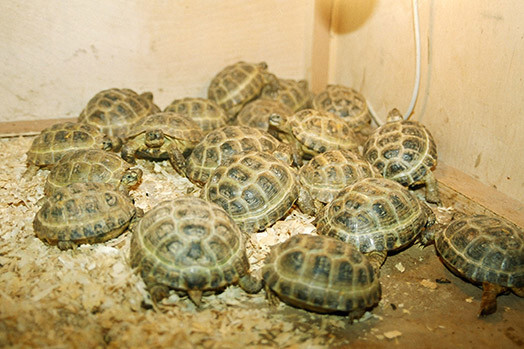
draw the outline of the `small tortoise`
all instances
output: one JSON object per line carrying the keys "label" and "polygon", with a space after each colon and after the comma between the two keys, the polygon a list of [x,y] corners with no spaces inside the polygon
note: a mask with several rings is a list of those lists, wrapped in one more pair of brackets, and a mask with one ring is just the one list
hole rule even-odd
{"label": "small tortoise", "polygon": [[300,80],[298,81],[290,79],[278,79],[278,83],[277,87],[273,84],[267,85],[263,88],[260,98],[265,98],[279,101],[294,112],[311,107],[312,93],[308,87],[308,82],[305,80]]}
{"label": "small tortoise", "polygon": [[164,112],[174,112],[189,117],[197,123],[205,133],[207,133],[212,130],[225,126],[228,121],[228,117],[225,111],[215,102],[209,99],[194,97],[189,97],[181,99],[177,99],[173,101],[165,108]]}
{"label": "small tortoise", "polygon": [[214,101],[225,110],[229,117],[231,123],[238,113],[246,103],[258,97],[261,92],[263,87],[269,84],[278,85],[278,79],[272,74],[267,71],[267,64],[263,62],[256,64],[239,61],[237,63],[227,66],[213,77],[208,88],[208,98]]}
{"label": "small tortoise", "polygon": [[299,193],[295,172],[290,166],[268,153],[256,151],[250,151],[234,155],[217,167],[212,173],[202,192],[202,197],[219,205],[230,215],[243,232],[252,233],[262,230],[271,225],[284,216],[291,208],[298,197]]}
{"label": "small tortoise", "polygon": [[290,152],[288,146],[281,143],[267,132],[252,127],[242,126],[225,126],[225,127],[212,131],[205,136],[196,146],[186,161],[185,174],[190,181],[199,186],[203,186],[209,178],[210,174],[217,166],[230,157],[243,151],[266,151],[272,153],[279,158],[290,163]]}
{"label": "small tortoise", "polygon": [[118,155],[101,150],[95,149],[84,149],[70,152],[60,159],[51,170],[47,178],[44,190],[45,195],[50,195],[59,188],[66,186],[73,183],[84,182],[98,182],[109,183],[115,188],[121,191],[128,192],[139,185],[143,174],[141,169],[132,167]]}
{"label": "small tortoise", "polygon": [[267,99],[257,99],[250,102],[243,107],[237,116],[237,124],[243,126],[248,126],[257,128],[268,132],[270,114],[277,114],[283,117],[287,117],[293,113],[292,110],[280,102],[275,100]]}
{"label": "small tortoise", "polygon": [[356,136],[346,122],[332,114],[311,109],[304,109],[286,118],[284,118],[277,114],[271,115],[269,121],[270,125],[275,128],[278,133],[280,140],[289,144],[293,149],[293,154],[300,154],[303,158],[308,159],[318,154],[329,150],[340,149],[353,151],[358,149],[358,144],[356,140]]}
{"label": "small tortoise", "polygon": [[[378,176],[373,167],[358,154],[347,150],[331,150],[320,154],[314,157],[306,164],[301,167],[299,171],[299,181],[305,193],[299,197],[297,204],[304,213],[314,215],[320,211],[325,205],[333,200],[340,190],[362,178],[376,177]],[[311,201],[305,205],[302,201],[304,199]],[[315,210],[308,210],[307,207],[313,207]]]}
{"label": "small tortoise", "polygon": [[89,182],[87,183],[74,183],[62,188],[57,189],[50,197],[45,197],[42,206],[35,216],[33,223],[33,228],[37,236],[43,241],[62,249],[76,248],[79,244],[91,244],[104,242],[117,236],[124,232],[137,213],[132,199],[124,193],[117,190],[110,183],[101,183]]}
{"label": "small tortoise", "polygon": [[129,132],[121,153],[122,158],[132,164],[135,164],[135,157],[150,160],[170,160],[173,167],[178,173],[183,173],[185,164],[185,158],[190,154],[194,147],[203,137],[203,132],[196,122],[185,116],[171,112],[162,112],[142,118],[132,125]]}
{"label": "small tortoise", "polygon": [[229,215],[217,205],[192,196],[186,196],[162,202],[145,214],[132,229],[133,233],[131,243],[131,265],[139,271],[152,297],[154,304],[168,296],[171,289],[186,295],[199,307],[203,294],[221,290],[232,284],[237,284],[248,293],[258,293],[262,287],[262,282],[249,274],[249,264],[242,234]]}
{"label": "small tortoise", "polygon": [[102,132],[111,136],[125,137],[131,124],[145,116],[160,112],[160,109],[153,102],[153,96],[151,92],[146,92],[139,95],[134,91],[130,89],[125,89],[111,88],[97,93],[90,99],[87,105],[82,111],[78,118],[78,122],[92,125],[100,129]]}
{"label": "small tortoise", "polygon": [[365,98],[358,92],[354,89],[343,85],[328,85],[325,89],[314,97],[313,102],[313,108],[319,110],[329,112],[338,116],[345,120],[355,132],[361,132],[367,135],[371,132],[371,118]]}
{"label": "small tortoise", "polygon": [[39,168],[50,168],[66,154],[71,151],[83,149],[92,149],[115,150],[119,148],[121,144],[120,140],[106,135],[99,131],[96,127],[86,124],[67,122],[62,122],[53,125],[45,129],[34,139],[30,148],[27,153],[28,168],[24,175],[25,178],[29,178],[35,175]]}
{"label": "small tortoise", "polygon": [[424,228],[432,226],[435,222],[435,217],[431,209],[411,192],[395,181],[382,178],[364,178],[342,189],[339,193],[321,212],[317,224],[317,232],[322,235],[334,237],[351,244],[358,248],[362,252],[368,254],[371,262],[378,272],[385,259],[388,251],[398,250],[408,246],[417,239]]}
{"label": "small tortoise", "polygon": [[416,121],[404,120],[397,109],[393,109],[389,114],[386,123],[375,130],[369,137],[365,143],[363,152],[365,159],[369,162],[385,177],[396,181],[405,186],[410,186],[421,184],[426,184],[426,201],[438,204],[440,203],[437,183],[432,172],[437,163],[437,148],[434,140],[428,129]]}
{"label": "small tortoise", "polygon": [[471,215],[455,219],[444,229],[437,231],[432,230],[425,234],[423,240],[426,244],[434,241],[436,250],[444,264],[456,274],[476,284],[481,284],[483,290],[480,308],[479,316],[485,316],[496,312],[497,307],[496,296],[511,291],[524,298],[524,233],[520,228],[504,219],[482,215]]}
{"label": "small tortoise", "polygon": [[320,313],[348,313],[351,319],[359,318],[369,309],[378,304],[381,296],[381,288],[379,280],[367,258],[355,248],[336,239],[324,236],[300,234],[292,237],[280,244],[273,246],[265,261],[262,271],[267,296],[271,304],[278,305],[278,298],[291,305]]}

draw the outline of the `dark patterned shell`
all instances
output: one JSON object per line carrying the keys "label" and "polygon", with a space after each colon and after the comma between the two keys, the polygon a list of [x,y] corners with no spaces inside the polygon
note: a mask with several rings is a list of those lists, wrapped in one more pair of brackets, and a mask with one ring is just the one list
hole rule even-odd
{"label": "dark patterned shell", "polygon": [[308,87],[308,83],[306,80],[278,79],[278,84],[276,87],[273,85],[266,85],[262,91],[261,98],[266,98],[278,101],[285,105],[294,112],[311,107],[312,93]]}
{"label": "dark patterned shell", "polygon": [[299,180],[303,189],[308,190],[313,198],[323,203],[330,203],[340,190],[362,178],[377,177],[374,168],[359,155],[353,152],[344,150],[332,150],[317,155],[311,159],[308,163],[302,166],[299,171]]}
{"label": "dark patterned shell", "polygon": [[479,215],[465,217],[452,221],[442,233],[436,234],[435,241],[436,249],[445,263],[464,277],[478,283],[487,282],[507,287],[524,288],[524,232],[512,223],[499,218]]}
{"label": "dark patterned shell", "polygon": [[246,103],[260,95],[263,87],[269,83],[278,83],[275,76],[267,72],[267,64],[263,62],[256,64],[244,62],[241,61],[226,67],[222,70],[212,79],[208,88],[208,98],[214,101],[225,110],[232,120]]}
{"label": "dark patterned shell", "polygon": [[[47,178],[44,190],[46,195],[50,195],[57,189],[73,183],[86,182],[97,182],[108,183],[117,189],[124,175],[128,172],[131,166],[118,155],[101,150],[92,149],[80,150],[70,152],[60,159],[51,170]],[[141,171],[136,174],[142,175]]]}
{"label": "dark patterned shell", "polygon": [[226,210],[241,229],[246,232],[254,232],[262,230],[271,225],[284,216],[290,209],[298,196],[298,189],[294,171],[291,167],[270,154],[263,152],[252,151],[243,153],[233,156],[224,162],[212,172],[209,180],[203,188],[202,197],[217,204]]}
{"label": "dark patterned shell", "polygon": [[382,178],[366,178],[358,181],[340,191],[338,195],[329,203],[321,213],[317,225],[317,232],[322,235],[332,236],[357,247],[360,251],[365,253],[373,251],[387,251],[405,247],[415,240],[426,224],[427,216],[419,201],[413,193],[394,181]]}
{"label": "dark patterned shell", "polygon": [[131,265],[138,268],[145,283],[149,286],[160,284],[180,291],[199,290],[217,290],[238,282],[239,278],[248,273],[249,265],[241,233],[227,213],[221,208],[214,204],[195,197],[188,196],[162,202],[145,214],[134,228],[131,244]]}
{"label": "dark patterned shell", "polygon": [[92,125],[98,128],[104,133],[113,136],[125,137],[131,125],[139,119],[145,116],[160,112],[160,109],[153,102],[153,96],[150,92],[146,92],[139,95],[134,91],[130,89],[123,89],[114,88],[101,91],[91,98],[86,106],[79,116],[78,121]]}
{"label": "dark patterned shell", "polygon": [[90,125],[70,122],[64,122],[55,124],[45,129],[34,139],[30,148],[27,154],[27,161],[31,164],[42,167],[52,165],[62,158],[66,153],[74,150],[85,149],[100,149],[109,148],[110,146],[107,136],[101,132],[95,127]]}
{"label": "dark patterned shell", "polygon": [[118,191],[111,185],[107,183],[75,183],[55,191],[53,195],[46,198],[42,206],[34,218],[33,227],[36,234],[40,239],[50,244],[57,244],[60,249],[71,248],[77,245],[88,243],[100,243],[120,235],[128,226],[135,213],[135,208],[131,198]]}
{"label": "dark patterned shell", "polygon": [[266,151],[270,152],[275,151],[280,144],[278,140],[266,132],[255,128],[243,126],[228,126],[209,132],[195,147],[186,162],[186,174],[189,180],[198,185],[203,186],[207,181],[212,171],[225,160],[234,155],[244,151]]}
{"label": "dark patterned shell", "polygon": [[244,106],[237,116],[237,123],[242,126],[248,126],[257,128],[262,130],[267,131],[269,126],[269,116],[273,114],[277,114],[283,117],[287,117],[293,113],[293,111],[278,101],[269,99],[257,99],[250,102]]}
{"label": "dark patterned shell", "polygon": [[294,137],[299,141],[306,156],[312,156],[330,150],[338,149],[349,150],[356,150],[358,146],[356,136],[347,123],[332,114],[311,109],[305,109],[296,113],[288,119]]}
{"label": "dark patterned shell", "polygon": [[371,118],[365,98],[358,92],[355,89],[341,85],[328,85],[325,90],[316,95],[313,100],[313,108],[319,110],[329,112],[342,118],[356,131],[360,130],[365,127],[369,126],[371,122]]}
{"label": "dark patterned shell", "polygon": [[140,119],[131,126],[128,136],[128,138],[133,138],[143,134],[148,131],[152,131],[160,129],[165,135],[175,139],[183,140],[192,143],[196,144],[204,137],[201,129],[197,123],[188,117],[172,112],[160,112]]}
{"label": "dark patterned shell", "polygon": [[404,120],[399,121],[389,121],[375,130],[369,137],[365,144],[363,153],[366,160],[369,162],[386,178],[392,179],[406,186],[421,182],[430,170],[436,166],[437,162],[437,148],[433,138],[428,129],[416,121]]}
{"label": "dark patterned shell", "polygon": [[225,111],[215,102],[209,99],[193,97],[187,97],[189,98],[177,99],[173,101],[165,108],[164,112],[174,112],[189,117],[197,123],[205,133],[224,126],[228,123],[228,117]]}
{"label": "dark patterned shell", "polygon": [[334,312],[358,312],[374,306],[379,302],[381,295],[381,289],[378,277],[365,256],[352,246],[335,239],[323,236],[307,235],[295,235],[284,242],[274,246],[266,259],[262,272],[266,285],[284,301],[292,305],[313,311],[325,313]]}

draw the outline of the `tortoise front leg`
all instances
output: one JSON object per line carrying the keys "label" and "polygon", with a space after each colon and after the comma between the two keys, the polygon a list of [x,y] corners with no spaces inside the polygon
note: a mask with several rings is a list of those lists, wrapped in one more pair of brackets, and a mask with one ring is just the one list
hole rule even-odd
{"label": "tortoise front leg", "polygon": [[135,141],[131,140],[122,146],[121,153],[121,157],[127,162],[131,164],[136,164],[135,155],[136,151],[138,150],[139,146]]}
{"label": "tortoise front leg", "polygon": [[379,274],[380,270],[381,267],[385,260],[387,256],[387,252],[385,251],[373,251],[366,254],[367,257],[375,272],[375,274]]}
{"label": "tortoise front leg", "polygon": [[186,160],[181,151],[173,144],[172,144],[166,149],[169,159],[170,163],[177,173],[178,173],[182,176],[186,177],[185,170],[185,162]]}
{"label": "tortoise front leg", "polygon": [[489,315],[495,313],[497,309],[497,303],[496,299],[498,295],[506,291],[505,287],[487,282],[483,282],[482,287],[483,291],[482,296],[480,308],[479,317]]}
{"label": "tortoise front leg", "polygon": [[425,177],[426,189],[426,193],[425,197],[428,202],[436,204],[440,206],[441,202],[439,194],[438,185],[436,180],[432,171],[429,170]]}
{"label": "tortoise front leg", "polygon": [[264,289],[265,287],[266,297],[267,301],[268,299],[269,306],[273,309],[277,308],[280,302],[280,300],[276,294],[276,293],[272,291],[270,287],[266,284],[265,283]]}
{"label": "tortoise front leg", "polygon": [[259,292],[262,288],[263,287],[263,283],[261,279],[256,278],[250,274],[246,274],[240,278],[238,283],[241,288],[245,291],[250,294],[254,294]]}

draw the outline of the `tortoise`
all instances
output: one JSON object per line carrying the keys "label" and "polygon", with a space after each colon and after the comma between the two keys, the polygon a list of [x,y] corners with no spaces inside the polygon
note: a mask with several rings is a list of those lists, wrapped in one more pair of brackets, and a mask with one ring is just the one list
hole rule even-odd
{"label": "tortoise", "polygon": [[191,118],[200,126],[204,133],[207,133],[212,130],[225,126],[229,119],[225,111],[215,102],[209,99],[194,97],[189,97],[181,99],[175,99],[165,108],[164,112],[174,112]]}
{"label": "tortoise", "polygon": [[371,116],[364,96],[353,88],[338,84],[330,84],[313,98],[312,104],[314,109],[320,110],[334,114],[346,121],[355,132],[361,132],[368,136],[372,130],[371,125]]}
{"label": "tortoise", "polygon": [[278,114],[283,117],[287,117],[293,113],[292,110],[277,100],[267,99],[257,99],[246,104],[237,115],[237,124],[243,126],[248,126],[257,128],[268,132],[269,122],[269,116],[273,114]]}
{"label": "tortoise", "polygon": [[436,250],[441,260],[452,272],[469,281],[482,286],[483,291],[480,306],[479,316],[485,316],[496,312],[497,306],[496,297],[500,294],[512,291],[520,297],[524,297],[524,232],[517,226],[503,218],[480,215],[461,215],[459,219],[454,219],[444,229],[436,230],[431,230],[423,235],[423,243],[427,244],[434,242]]}
{"label": "tortoise", "polygon": [[136,163],[135,157],[150,160],[169,160],[176,171],[180,173],[184,173],[185,158],[190,154],[194,147],[203,137],[203,132],[196,122],[186,116],[171,112],[160,112],[140,119],[131,126],[123,147],[121,153],[122,158],[132,164]]}
{"label": "tortoise", "polygon": [[233,219],[243,232],[252,233],[262,230],[271,225],[281,218],[291,209],[299,194],[298,183],[296,179],[296,172],[288,165],[267,152],[253,151],[246,151],[233,156],[221,163],[211,174],[201,193],[202,198],[215,203],[222,207]]}
{"label": "tortoise", "polygon": [[143,174],[141,169],[132,167],[118,155],[97,149],[84,149],[82,150],[72,151],[62,157],[53,167],[47,177],[44,192],[46,195],[50,195],[59,188],[66,186],[72,183],[83,182],[102,182],[111,184],[115,188],[127,193],[131,189],[137,187],[140,183]]}
{"label": "tortoise", "polygon": [[381,296],[381,288],[378,277],[367,258],[357,249],[336,239],[324,236],[299,234],[291,237],[279,244],[272,246],[269,254],[266,258],[262,271],[267,297],[271,305],[278,305],[279,298],[293,306],[320,313],[348,313],[351,319],[359,318],[369,309],[378,304]]}
{"label": "tortoise", "polygon": [[[333,200],[340,190],[362,178],[377,177],[379,176],[373,167],[357,153],[345,150],[331,150],[319,154],[314,157],[306,164],[301,167],[299,171],[299,181],[304,192],[299,198],[297,204],[304,213],[314,215],[320,211],[325,205]],[[305,204],[301,201],[304,199],[311,201]],[[314,209],[308,211],[308,207]]]}
{"label": "tortoise", "polygon": [[270,84],[265,86],[262,90],[260,98],[276,100],[285,105],[294,112],[311,107],[312,93],[308,87],[308,83],[306,80],[278,79],[278,85]]}
{"label": "tortoise", "polygon": [[38,238],[51,245],[56,245],[61,250],[75,248],[81,244],[91,244],[104,242],[118,236],[125,231],[134,217],[140,213],[134,206],[132,198],[116,189],[108,183],[85,182],[87,183],[74,183],[58,189],[49,197],[44,197],[42,206],[36,214],[33,223],[33,228]]}
{"label": "tortoise", "polygon": [[316,226],[318,234],[330,236],[353,245],[362,252],[369,255],[370,261],[378,272],[386,257],[388,251],[398,251],[409,246],[419,237],[422,230],[426,228],[431,229],[435,222],[435,216],[430,208],[407,189],[395,181],[383,178],[363,178],[341,190],[333,200],[320,212]]}
{"label": "tortoise", "polygon": [[171,289],[188,296],[199,307],[203,294],[222,290],[230,285],[237,284],[248,293],[258,293],[262,287],[262,282],[254,277],[249,272],[250,267],[246,252],[242,234],[229,215],[219,205],[191,196],[184,196],[171,200],[163,201],[145,214],[132,229],[132,237],[130,251],[131,266],[139,271],[155,304],[162,299],[168,296]]}
{"label": "tortoise", "polygon": [[192,152],[186,160],[185,173],[188,179],[198,186],[203,186],[209,178],[211,172],[223,161],[233,155],[245,151],[252,150],[267,151],[272,153],[284,161],[290,162],[290,151],[288,146],[281,143],[267,132],[252,127],[242,126],[226,126],[219,129],[211,131],[197,144]]}
{"label": "tortoise", "polygon": [[49,169],[66,154],[71,151],[83,149],[92,149],[117,150],[121,145],[121,140],[117,138],[105,135],[92,125],[70,122],[59,122],[44,129],[33,141],[27,153],[27,159],[28,167],[23,177],[27,179],[35,175],[39,168],[44,168]]}
{"label": "tortoise", "polygon": [[301,156],[307,160],[318,154],[329,150],[340,149],[355,151],[359,148],[356,140],[356,136],[346,122],[332,114],[311,109],[304,109],[286,118],[276,114],[271,115],[269,119],[270,127],[274,127],[280,140],[289,144],[292,148],[292,152]]}
{"label": "tortoise", "polygon": [[277,86],[278,82],[277,78],[272,74],[267,71],[268,66],[264,61],[257,64],[240,61],[228,66],[227,66],[216,74],[212,79],[208,88],[208,98],[214,101],[225,110],[229,117],[231,122],[234,120],[237,114],[247,102],[256,98],[260,95],[263,87],[269,84]]}
{"label": "tortoise", "polygon": [[78,122],[92,125],[98,128],[103,132],[111,136],[125,137],[131,124],[145,116],[160,112],[160,109],[153,103],[153,95],[150,91],[139,94],[132,90],[125,88],[121,89],[117,88],[112,88],[98,92],[88,101],[87,106],[83,109],[78,118]]}
{"label": "tortoise", "polygon": [[403,119],[398,109],[392,109],[388,115],[387,123],[377,128],[368,138],[364,145],[363,152],[365,159],[373,165],[383,177],[391,179],[409,187],[425,183],[426,191],[425,200],[431,203],[440,204],[438,186],[432,171],[437,163],[437,149],[436,144],[429,130],[419,122]]}

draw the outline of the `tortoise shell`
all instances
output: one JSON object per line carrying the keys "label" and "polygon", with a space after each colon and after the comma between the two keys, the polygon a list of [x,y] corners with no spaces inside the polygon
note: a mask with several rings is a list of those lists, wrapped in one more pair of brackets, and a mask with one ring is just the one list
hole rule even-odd
{"label": "tortoise shell", "polygon": [[246,104],[241,110],[237,116],[237,121],[238,125],[252,127],[267,131],[269,126],[269,117],[273,114],[278,114],[284,117],[287,117],[293,113],[292,110],[277,100],[267,99],[257,99]]}
{"label": "tortoise shell", "polygon": [[131,125],[139,119],[145,116],[160,112],[160,109],[154,104],[152,93],[146,92],[139,95],[134,91],[130,89],[124,89],[113,88],[101,91],[91,98],[79,116],[78,122],[90,124],[100,129],[102,132],[111,136],[125,137]]}
{"label": "tortoise shell", "polygon": [[302,154],[303,157],[310,158],[318,154],[326,151],[336,149],[351,150],[357,150],[358,146],[356,136],[346,122],[332,114],[311,109],[305,109],[296,113],[285,119],[275,115],[270,116],[270,124],[277,129],[280,139],[291,144],[295,144],[296,151]]}
{"label": "tortoise shell", "polygon": [[362,94],[361,94],[354,89],[343,85],[328,85],[326,88],[315,96],[312,103],[314,109],[320,110],[334,114],[345,120],[353,130],[357,131],[370,126],[371,118],[366,101]]}
{"label": "tortoise shell", "polygon": [[262,272],[268,294],[274,293],[285,302],[294,306],[321,313],[342,312],[349,313],[354,317],[359,317],[364,314],[365,310],[378,304],[381,296],[381,289],[378,276],[365,256],[355,248],[336,239],[324,236],[300,234],[291,237],[285,241],[272,247],[263,267]]}
{"label": "tortoise shell", "polygon": [[277,80],[275,76],[267,72],[267,64],[263,62],[256,64],[240,61],[224,68],[213,77],[208,88],[208,98],[214,101],[226,111],[232,121],[245,104],[259,96],[264,86],[268,84],[278,84]]}
{"label": "tortoise shell", "polygon": [[53,165],[67,153],[71,151],[82,149],[101,149],[108,150],[113,149],[114,145],[110,138],[91,125],[71,122],[61,122],[53,125],[45,129],[34,139],[30,148],[27,153],[27,162],[31,165],[42,167],[49,167]]}
{"label": "tortoise shell", "polygon": [[110,183],[99,183],[90,182],[86,183],[74,183],[62,188],[57,189],[52,196],[44,198],[43,205],[36,214],[33,223],[33,228],[38,238],[47,243],[57,246],[61,249],[74,248],[78,245],[83,244],[101,243],[113,238],[125,231],[136,212],[132,199],[123,193],[117,190]]}
{"label": "tortoise shell", "polygon": [[500,218],[481,215],[463,217],[453,221],[443,230],[435,235],[435,247],[442,260],[460,275],[474,282],[481,283],[487,282],[511,288],[524,288],[524,232],[513,224]]}
{"label": "tortoise shell", "polygon": [[217,166],[230,157],[243,151],[247,151],[252,150],[274,152],[280,147],[280,142],[267,132],[255,128],[244,126],[225,126],[225,127],[212,131],[205,136],[195,147],[187,159],[185,172],[188,179],[196,185],[203,186],[207,181],[211,173]]}
{"label": "tortoise shell", "polygon": [[[431,171],[437,165],[437,148],[434,140],[429,130],[423,125],[418,122],[409,120],[403,120],[398,110],[394,109],[389,114],[387,123],[377,128],[369,137],[365,143],[363,152],[365,159],[373,165],[383,177],[394,180],[406,186],[425,183],[429,190],[437,191],[436,184]],[[439,202],[437,193],[427,201],[434,202]]]}
{"label": "tortoise shell", "polygon": [[70,152],[60,159],[51,170],[47,178],[44,190],[45,195],[50,195],[59,188],[66,186],[73,183],[84,182],[101,182],[111,184],[114,188],[118,188],[122,190],[128,190],[138,185],[142,177],[142,172],[139,168],[132,169],[130,165],[120,157],[115,154],[96,149],[84,149]]}
{"label": "tortoise shell", "polygon": [[267,85],[262,89],[261,98],[275,100],[280,102],[286,106],[294,112],[311,107],[312,93],[308,87],[308,83],[306,80],[278,79],[278,85]]}
{"label": "tortoise shell", "polygon": [[217,205],[192,196],[185,196],[162,202],[146,213],[132,229],[133,231],[130,250],[132,267],[137,268],[155,301],[167,296],[170,289],[186,293],[198,304],[203,291],[218,291],[230,285],[238,283],[248,292],[258,292],[262,286],[259,282],[257,289],[245,289],[242,281],[249,277],[249,264],[241,232],[227,213]]}
{"label": "tortoise shell", "polygon": [[291,208],[298,196],[298,189],[295,172],[290,166],[268,153],[256,151],[250,151],[234,155],[217,167],[212,173],[202,192],[202,197],[219,205],[230,214],[241,230],[250,233],[262,230],[271,225],[284,216]]}
{"label": "tortoise shell", "polygon": [[361,252],[366,253],[374,251],[389,251],[399,249],[407,246],[415,240],[426,225],[434,217],[428,217],[429,213],[413,193],[394,181],[382,178],[364,178],[342,189],[339,193],[323,210],[320,214],[316,229],[319,234],[334,237],[351,244],[358,248]]}
{"label": "tortoise shell", "polygon": [[228,117],[225,111],[215,102],[209,99],[193,97],[188,97],[181,99],[177,99],[173,101],[165,108],[164,112],[174,112],[189,117],[196,122],[205,133],[224,126],[228,123]]}

